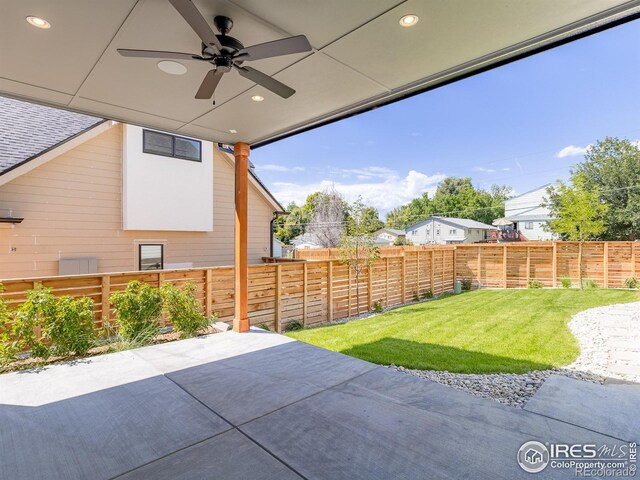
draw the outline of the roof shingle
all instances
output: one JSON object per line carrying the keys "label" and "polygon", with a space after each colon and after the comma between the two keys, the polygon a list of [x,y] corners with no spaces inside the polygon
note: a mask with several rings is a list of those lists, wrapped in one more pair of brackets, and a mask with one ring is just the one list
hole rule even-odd
{"label": "roof shingle", "polygon": [[88,129],[105,120],[100,118],[13,99],[0,97],[0,174]]}

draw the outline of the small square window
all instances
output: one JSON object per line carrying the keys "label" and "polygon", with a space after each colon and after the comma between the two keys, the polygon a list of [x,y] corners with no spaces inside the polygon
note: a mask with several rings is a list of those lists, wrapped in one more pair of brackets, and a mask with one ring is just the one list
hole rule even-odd
{"label": "small square window", "polygon": [[139,244],[139,270],[143,271],[146,270],[159,270],[163,269],[164,258],[163,251],[163,244]]}
{"label": "small square window", "polygon": [[143,152],[168,156],[173,156],[173,137],[170,135],[152,131],[144,130],[143,135]]}
{"label": "small square window", "polygon": [[533,222],[525,222],[525,229],[533,229]]}
{"label": "small square window", "polygon": [[199,162],[201,161],[201,143],[198,141],[179,137],[175,137],[175,145],[174,156],[176,157]]}
{"label": "small square window", "polygon": [[436,235],[440,235],[440,229],[436,229],[435,232]]}
{"label": "small square window", "polygon": [[456,235],[456,231],[457,233],[456,229],[450,229],[450,235]]}

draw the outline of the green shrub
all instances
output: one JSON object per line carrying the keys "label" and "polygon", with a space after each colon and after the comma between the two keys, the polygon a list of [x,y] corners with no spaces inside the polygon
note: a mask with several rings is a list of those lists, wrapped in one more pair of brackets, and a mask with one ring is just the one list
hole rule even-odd
{"label": "green shrub", "polygon": [[189,338],[205,332],[210,323],[208,319],[202,314],[202,310],[200,302],[196,299],[195,294],[196,286],[190,282],[185,284],[182,289],[175,286],[169,282],[165,282],[161,287],[161,291],[164,302],[164,307],[168,317],[180,338]]}
{"label": "green shrub", "polygon": [[130,281],[124,292],[114,292],[109,298],[114,307],[118,326],[118,335],[126,340],[141,340],[151,342],[160,332],[160,327],[158,320],[162,314],[163,304],[161,291],[138,281]]}
{"label": "green shrub", "polygon": [[258,328],[260,328],[266,331],[271,331],[271,329],[268,324],[264,323],[263,323],[259,325],[258,324]]}
{"label": "green shrub", "polygon": [[285,332],[298,331],[303,329],[304,327],[301,322],[297,321],[292,321],[287,324],[285,328]]}
{"label": "green shrub", "polygon": [[380,300],[378,300],[373,303],[372,308],[375,313],[382,313],[383,311],[382,301]]}
{"label": "green shrub", "polygon": [[630,277],[625,280],[625,287],[629,289],[638,289],[640,285],[640,282],[634,277]]}
{"label": "green shrub", "polygon": [[560,279],[561,286],[564,288],[570,288],[572,284],[571,279],[566,277]]}
{"label": "green shrub", "polygon": [[425,299],[432,299],[433,297],[433,293],[431,289],[429,289],[423,293],[422,298]]}
{"label": "green shrub", "polygon": [[419,292],[415,291],[413,293],[413,301],[415,302],[419,302],[420,298],[418,293]]}
{"label": "green shrub", "polygon": [[55,316],[47,320],[42,332],[44,342],[50,342],[51,353],[57,355],[67,355],[73,352],[78,355],[83,355],[94,346],[96,335],[93,310],[94,304],[93,299],[86,297],[75,299],[69,296],[63,296],[56,299],[55,306]]}
{"label": "green shrub", "polygon": [[[93,313],[93,300],[87,297],[76,299],[69,296],[63,296],[56,299],[50,288],[46,288],[38,284],[33,290],[28,291],[26,300],[17,310],[14,322],[13,333],[18,342],[17,346],[21,349],[30,349],[33,356],[45,359],[52,355],[63,356],[73,353],[83,355],[93,346],[96,336]],[[37,339],[36,332],[39,328],[41,332],[41,337]]]}
{"label": "green shrub", "polygon": [[464,278],[460,280],[461,284],[461,287],[462,291],[470,291],[472,286],[472,280],[469,278]]}
{"label": "green shrub", "polygon": [[455,296],[454,292],[450,291],[448,291],[441,293],[437,298],[438,300],[443,299],[449,298],[450,297]]}
{"label": "green shrub", "polygon": [[541,281],[533,279],[528,281],[528,288],[531,289],[540,289],[544,288],[544,284]]}
{"label": "green shrub", "polygon": [[[12,336],[13,320],[12,315],[4,298],[0,298],[0,367],[10,363],[17,359],[17,355],[20,350],[19,342]],[[0,293],[4,292],[4,287],[0,283]]]}
{"label": "green shrub", "polygon": [[596,280],[594,279],[583,279],[582,284],[583,288],[587,289],[591,289],[598,288],[599,286]]}

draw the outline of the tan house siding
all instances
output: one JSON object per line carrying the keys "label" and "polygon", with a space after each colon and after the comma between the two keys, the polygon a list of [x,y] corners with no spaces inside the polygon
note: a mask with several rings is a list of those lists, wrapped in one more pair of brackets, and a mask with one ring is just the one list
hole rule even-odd
{"label": "tan house siding", "polygon": [[[137,244],[148,242],[165,243],[165,264],[192,262],[194,267],[221,265],[229,265],[233,263],[234,191],[234,174],[232,162],[222,152],[214,151],[213,178],[214,189],[213,232],[122,231],[122,126],[118,124],[92,139],[5,184],[0,186],[0,209],[12,209],[14,217],[25,217],[23,222],[15,226],[0,223],[0,278],[57,275],[60,257],[93,256],[98,258],[99,272],[129,271],[138,269]],[[260,263],[262,257],[269,254],[269,224],[274,207],[252,185],[249,192],[249,262]]]}

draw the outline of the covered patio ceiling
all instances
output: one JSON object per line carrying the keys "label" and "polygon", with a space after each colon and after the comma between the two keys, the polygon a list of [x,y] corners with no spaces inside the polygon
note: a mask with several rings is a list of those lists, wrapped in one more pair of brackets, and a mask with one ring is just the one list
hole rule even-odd
{"label": "covered patio ceiling", "polygon": [[[200,40],[167,0],[67,0],[55,3],[49,0],[3,0],[0,21],[0,94],[11,96],[224,143],[246,142],[258,145],[446,83],[484,69],[633,18],[640,13],[640,1],[606,0],[405,0],[327,0],[320,2],[293,0],[193,0],[210,25],[214,15],[226,15],[234,20],[232,35],[248,46],[293,35],[305,34],[313,47],[312,52],[252,62],[253,66],[294,88],[298,93],[285,100],[233,72],[225,76],[216,91],[216,103],[193,98],[210,64],[189,61],[187,74],[176,76],[159,71],[156,59],[130,59],[118,55],[116,48],[150,49],[200,53]],[[53,26],[48,30],[35,28],[24,20],[29,15],[46,19]],[[417,15],[420,21],[410,29],[401,27],[398,20],[405,14]],[[263,102],[251,101],[254,95],[265,97]]]}

